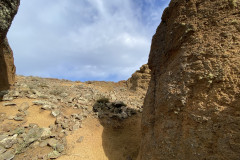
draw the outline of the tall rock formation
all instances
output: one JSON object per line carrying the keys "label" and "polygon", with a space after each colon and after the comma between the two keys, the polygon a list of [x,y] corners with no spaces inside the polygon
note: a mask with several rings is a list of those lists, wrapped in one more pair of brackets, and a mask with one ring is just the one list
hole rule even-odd
{"label": "tall rock formation", "polygon": [[240,0],[172,0],[162,15],[162,21],[153,38],[149,60],[148,64],[151,70],[151,79],[144,105],[142,123],[142,141],[138,159],[143,160],[232,160],[239,160],[240,156]]}
{"label": "tall rock formation", "polygon": [[10,27],[14,17],[16,14],[18,10],[18,8],[20,4],[20,0],[1,0],[0,3],[0,91],[3,90],[7,89],[14,83],[15,79],[15,68],[14,64],[13,53],[8,43],[8,41],[6,37],[8,31]]}

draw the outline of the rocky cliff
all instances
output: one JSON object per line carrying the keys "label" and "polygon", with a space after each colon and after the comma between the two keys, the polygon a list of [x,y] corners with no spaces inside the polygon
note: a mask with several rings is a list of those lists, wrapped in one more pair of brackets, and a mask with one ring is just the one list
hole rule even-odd
{"label": "rocky cliff", "polygon": [[10,27],[14,17],[16,15],[20,2],[20,0],[1,0],[0,5],[0,90],[8,89],[10,85],[12,85],[14,83],[15,77],[15,69],[13,55],[12,51],[8,43],[8,41],[6,37],[8,31]]}
{"label": "rocky cliff", "polygon": [[240,1],[236,0],[172,0],[162,15],[162,21],[153,38],[149,60],[148,64],[151,70],[151,79],[144,105],[142,123],[142,138],[141,147],[139,155],[139,160],[196,160],[200,159],[211,160],[222,160],[226,159],[237,160],[240,156],[240,48]]}

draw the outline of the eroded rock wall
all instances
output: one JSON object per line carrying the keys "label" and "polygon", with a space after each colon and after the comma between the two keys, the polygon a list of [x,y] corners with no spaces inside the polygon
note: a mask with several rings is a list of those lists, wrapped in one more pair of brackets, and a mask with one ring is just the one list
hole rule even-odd
{"label": "eroded rock wall", "polygon": [[6,37],[8,31],[10,27],[14,17],[16,14],[18,10],[18,8],[20,4],[20,0],[1,0],[0,5],[0,91],[3,90],[7,89],[14,83],[15,79],[15,68],[14,64],[13,53],[8,43],[8,41]]}
{"label": "eroded rock wall", "polygon": [[149,66],[151,70],[151,79],[144,105],[142,123],[142,141],[138,159],[143,160],[204,160],[223,160],[227,159],[236,160],[240,158],[240,1],[236,0],[172,0],[162,15],[162,21],[153,38],[149,60]]}

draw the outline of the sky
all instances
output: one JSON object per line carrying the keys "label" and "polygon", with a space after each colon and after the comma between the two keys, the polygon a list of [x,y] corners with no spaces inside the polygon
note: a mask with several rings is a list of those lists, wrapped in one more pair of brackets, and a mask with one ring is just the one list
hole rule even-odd
{"label": "sky", "polygon": [[161,21],[161,16],[163,11],[168,5],[170,0],[21,0],[21,4],[17,14],[8,33],[8,37],[10,45],[14,53],[15,64],[19,75],[66,79],[76,81],[100,80],[101,81],[113,81],[126,80],[137,70],[148,61],[152,37]]}

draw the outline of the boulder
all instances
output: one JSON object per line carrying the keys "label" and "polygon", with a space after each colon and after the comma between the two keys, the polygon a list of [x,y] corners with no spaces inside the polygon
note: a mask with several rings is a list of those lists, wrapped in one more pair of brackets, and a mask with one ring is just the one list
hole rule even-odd
{"label": "boulder", "polygon": [[151,71],[151,79],[144,104],[142,122],[142,139],[138,159],[141,160],[171,160],[175,159],[182,160],[213,159],[239,159],[240,155],[240,143],[239,139],[240,131],[240,119],[239,115],[240,97],[240,34],[239,30],[240,22],[240,1],[235,0],[172,0],[169,5],[164,11],[162,17],[162,21],[153,37],[148,64]]}

